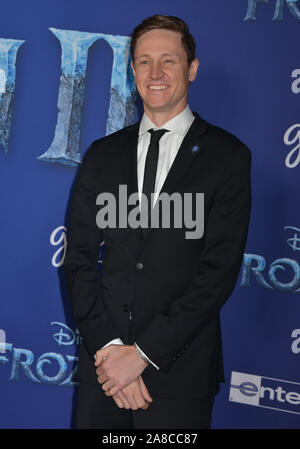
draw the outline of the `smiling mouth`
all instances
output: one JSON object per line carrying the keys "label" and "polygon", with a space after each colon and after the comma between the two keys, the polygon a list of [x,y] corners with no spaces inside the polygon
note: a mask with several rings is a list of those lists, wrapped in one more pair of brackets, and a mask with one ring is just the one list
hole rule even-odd
{"label": "smiling mouth", "polygon": [[148,88],[153,91],[165,90],[170,86],[168,85],[149,85]]}

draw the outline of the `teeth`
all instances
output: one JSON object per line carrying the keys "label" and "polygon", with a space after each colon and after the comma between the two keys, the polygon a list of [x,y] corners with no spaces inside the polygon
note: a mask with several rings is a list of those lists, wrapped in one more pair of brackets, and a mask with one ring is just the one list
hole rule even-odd
{"label": "teeth", "polygon": [[152,90],[162,90],[167,88],[167,86],[161,85],[160,86],[158,85],[154,86],[156,85],[153,85],[148,87]]}

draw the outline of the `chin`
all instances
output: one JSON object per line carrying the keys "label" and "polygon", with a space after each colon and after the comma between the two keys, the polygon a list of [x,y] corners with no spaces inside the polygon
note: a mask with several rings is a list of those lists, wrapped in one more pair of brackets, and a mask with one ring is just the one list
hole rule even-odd
{"label": "chin", "polygon": [[165,103],[158,103],[160,102],[154,103],[154,102],[152,103],[148,103],[148,107],[151,108],[162,108],[167,107],[167,104]]}
{"label": "chin", "polygon": [[149,109],[164,109],[168,107],[169,103],[168,101],[148,101],[150,102],[145,102],[145,103]]}

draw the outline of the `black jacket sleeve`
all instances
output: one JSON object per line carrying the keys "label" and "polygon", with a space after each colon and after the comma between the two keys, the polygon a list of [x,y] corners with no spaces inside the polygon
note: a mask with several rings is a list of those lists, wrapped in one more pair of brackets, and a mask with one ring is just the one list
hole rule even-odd
{"label": "black jacket sleeve", "polygon": [[101,277],[98,267],[99,252],[102,234],[96,223],[96,192],[93,184],[94,174],[94,143],[85,154],[76,179],[70,207],[69,220],[67,232],[67,249],[64,264],[64,271],[73,314],[76,323],[83,339],[83,343],[91,359],[94,360],[94,354],[109,341],[120,336],[115,328],[107,311],[101,296]]}

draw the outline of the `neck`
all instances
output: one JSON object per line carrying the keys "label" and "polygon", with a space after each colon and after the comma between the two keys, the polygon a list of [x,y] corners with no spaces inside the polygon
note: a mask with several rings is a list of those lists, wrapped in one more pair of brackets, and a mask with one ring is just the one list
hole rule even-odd
{"label": "neck", "polygon": [[147,114],[149,118],[158,128],[162,126],[170,120],[179,114],[186,108],[187,104],[187,103],[184,104],[179,106],[169,111],[162,111],[149,109],[144,103],[144,110],[146,114]]}

